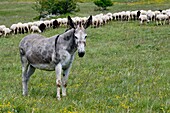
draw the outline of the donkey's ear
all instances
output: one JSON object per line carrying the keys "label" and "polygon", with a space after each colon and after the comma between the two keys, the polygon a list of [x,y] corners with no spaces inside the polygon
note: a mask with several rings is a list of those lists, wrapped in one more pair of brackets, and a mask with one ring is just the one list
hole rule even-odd
{"label": "donkey's ear", "polygon": [[92,23],[92,15],[90,15],[90,16],[87,20],[84,26],[85,29],[89,27]]}
{"label": "donkey's ear", "polygon": [[69,15],[68,17],[68,26],[70,26],[70,27],[75,29],[75,25],[73,21]]}

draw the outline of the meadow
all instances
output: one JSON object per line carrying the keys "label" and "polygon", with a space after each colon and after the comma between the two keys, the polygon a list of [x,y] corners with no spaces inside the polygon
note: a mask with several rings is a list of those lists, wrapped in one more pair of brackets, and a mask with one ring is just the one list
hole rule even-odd
{"label": "meadow", "polygon": [[[131,21],[127,22],[113,21],[103,27],[95,28],[88,28],[87,31],[88,36],[87,39],[86,53],[84,57],[80,58],[76,55],[70,74],[68,82],[67,92],[68,96],[59,101],[55,98],[56,94],[55,72],[51,72],[38,70],[31,77],[29,83],[29,95],[26,97],[22,96],[21,66],[18,46],[21,39],[28,34],[11,35],[6,37],[0,37],[0,112],[5,113],[75,113],[145,113],[170,113],[170,37],[170,25],[156,26],[153,22],[146,25],[139,25],[139,21]],[[11,3],[10,0],[2,0],[0,3],[0,24],[5,24],[8,28],[12,23],[34,21],[36,20],[32,20],[39,14],[32,9],[33,2],[24,2],[15,0]],[[123,11],[129,10],[144,9],[146,10],[151,9],[153,10],[170,8],[170,4],[164,3],[160,3],[146,4],[141,2],[141,4],[137,3],[129,4],[125,3],[115,4],[103,13]],[[79,3],[80,8],[80,12],[72,13],[71,16],[87,16],[91,14],[98,14],[103,12],[99,11],[94,11],[95,5],[91,2],[87,2],[83,3]],[[42,35],[49,37],[64,32],[66,28],[60,28],[56,29],[47,29]]]}

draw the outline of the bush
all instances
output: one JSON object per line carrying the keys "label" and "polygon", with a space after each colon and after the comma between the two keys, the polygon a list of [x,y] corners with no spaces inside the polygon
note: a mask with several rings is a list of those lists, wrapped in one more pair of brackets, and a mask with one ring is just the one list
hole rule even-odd
{"label": "bush", "polygon": [[113,5],[111,1],[112,0],[98,0],[94,1],[94,4],[98,6],[99,7],[100,7],[104,10],[106,10],[106,8]]}
{"label": "bush", "polygon": [[42,17],[49,14],[64,14],[69,13],[76,10],[76,6],[77,6],[76,2],[73,0],[37,0],[33,8],[34,9],[40,13],[40,17]]}

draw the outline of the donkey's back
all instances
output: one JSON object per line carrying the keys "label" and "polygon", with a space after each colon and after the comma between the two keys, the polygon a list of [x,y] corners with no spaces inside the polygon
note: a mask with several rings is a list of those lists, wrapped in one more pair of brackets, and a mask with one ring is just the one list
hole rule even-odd
{"label": "donkey's back", "polygon": [[57,37],[58,36],[54,36],[50,38],[47,38],[39,34],[31,34],[29,35],[28,35],[22,39],[19,45],[20,52],[22,64],[24,65],[24,63],[27,64],[31,64],[33,67],[46,70],[53,70],[55,69],[55,65],[52,57],[54,53],[55,44],[55,40]]}

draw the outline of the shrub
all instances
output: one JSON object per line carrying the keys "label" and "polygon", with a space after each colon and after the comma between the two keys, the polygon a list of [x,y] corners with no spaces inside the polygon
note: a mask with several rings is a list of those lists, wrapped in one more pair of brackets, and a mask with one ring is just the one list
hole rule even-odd
{"label": "shrub", "polygon": [[69,13],[76,10],[76,6],[77,6],[76,2],[73,0],[37,0],[33,8],[34,9],[39,12],[40,16],[41,17],[42,17],[48,14],[64,14]]}
{"label": "shrub", "polygon": [[94,1],[94,4],[98,6],[99,7],[100,7],[104,10],[106,10],[106,8],[113,5],[111,1],[112,0],[98,0]]}

